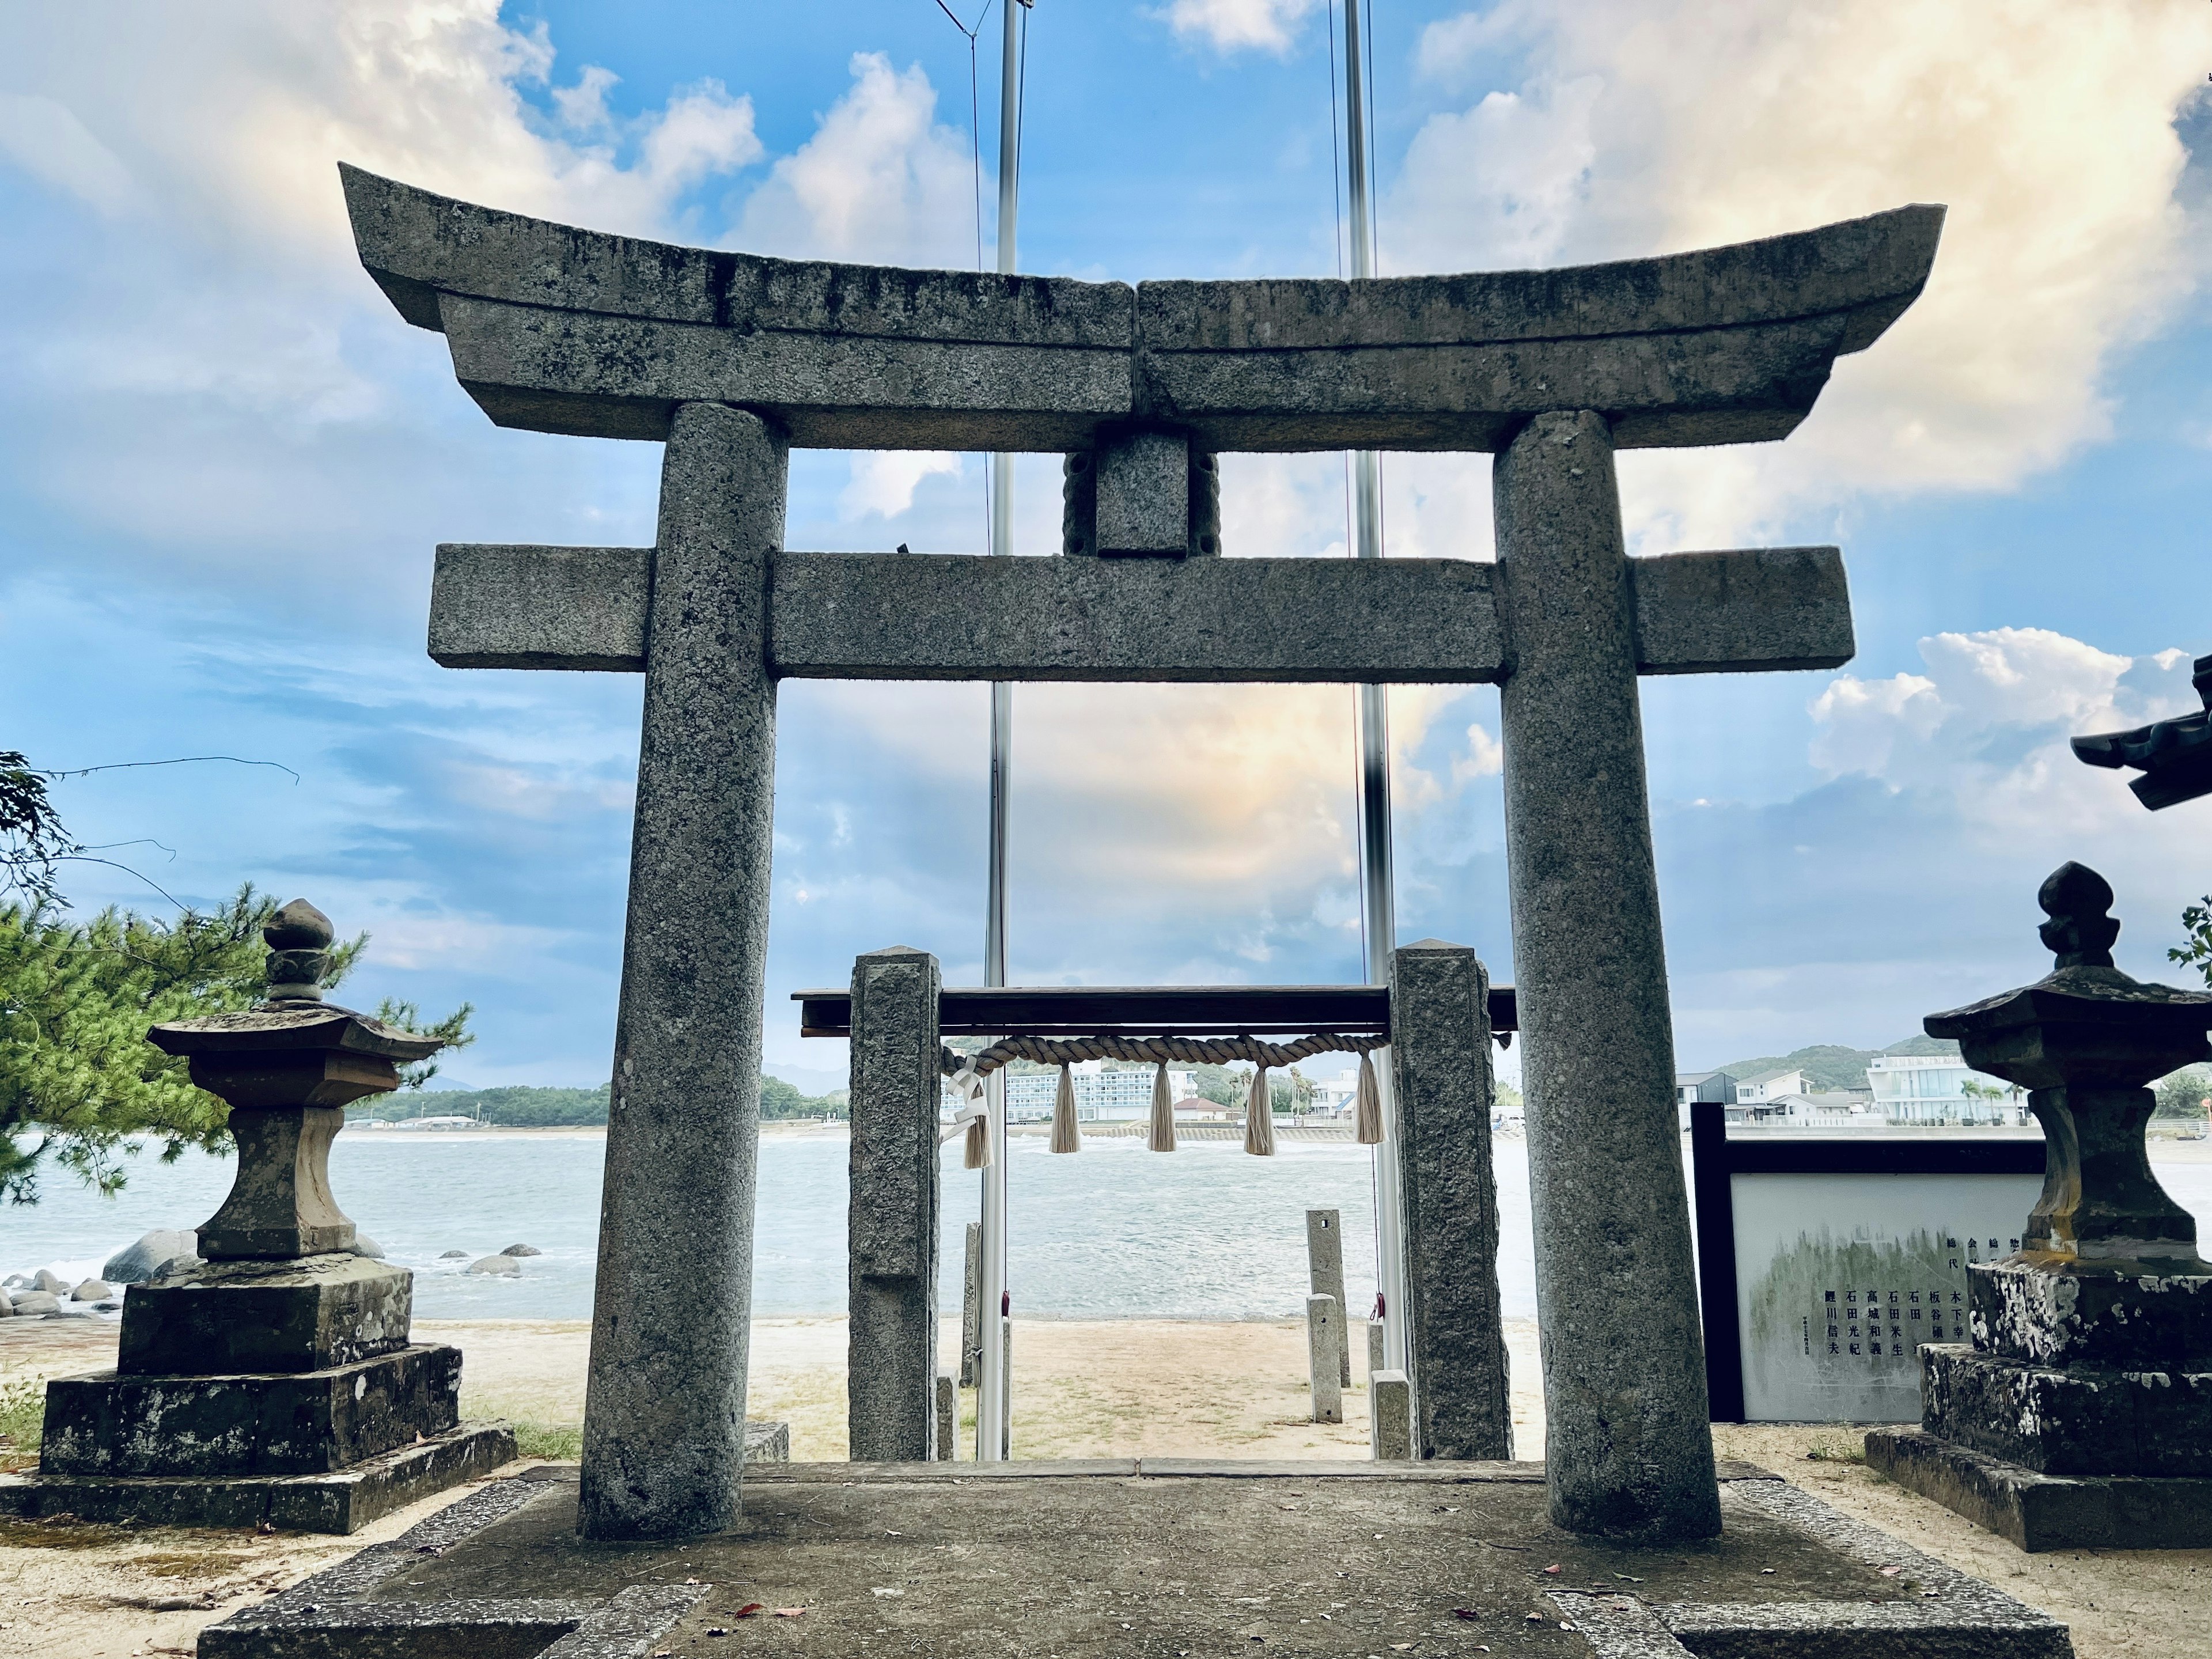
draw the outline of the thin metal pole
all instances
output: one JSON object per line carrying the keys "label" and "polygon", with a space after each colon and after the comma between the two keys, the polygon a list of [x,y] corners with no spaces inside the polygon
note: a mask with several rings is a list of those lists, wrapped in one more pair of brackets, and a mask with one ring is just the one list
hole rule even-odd
{"label": "thin metal pole", "polygon": [[[1383,685],[1358,687],[1359,760],[1358,795],[1363,933],[1369,983],[1388,984],[1395,944],[1387,690]],[[1383,1345],[1389,1367],[1408,1370],[1403,1255],[1395,1104],[1386,1056],[1376,1069],[1382,1108],[1383,1140],[1374,1149],[1379,1285],[1383,1303]],[[1353,280],[1372,278],[1375,264],[1369,184],[1367,104],[1359,0],[1345,0],[1345,34],[1351,262]],[[1383,557],[1378,456],[1370,450],[1353,453],[1355,555],[1363,559]]]}
{"label": "thin metal pole", "polygon": [[[1002,1067],[991,1074],[986,1089],[993,1156],[982,1172],[981,1255],[981,1348],[978,1370],[977,1462],[996,1462],[1006,1455],[1010,1430],[1010,1389],[1004,1328],[1007,1295],[1007,1158],[1005,1073]],[[1012,686],[1006,682],[991,684],[990,811],[984,977],[987,987],[1006,984],[1008,811],[1012,732]],[[1003,0],[1001,106],[998,179],[997,270],[1009,274],[1015,269],[1020,110],[1020,31],[1026,0]],[[1013,554],[1012,455],[1000,453],[992,459],[991,553],[1001,556]]]}

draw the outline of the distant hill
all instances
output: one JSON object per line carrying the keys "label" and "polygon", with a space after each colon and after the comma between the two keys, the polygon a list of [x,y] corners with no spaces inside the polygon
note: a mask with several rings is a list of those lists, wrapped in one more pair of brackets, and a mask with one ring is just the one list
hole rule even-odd
{"label": "distant hill", "polygon": [[1867,1066],[1873,1059],[1884,1056],[1928,1055],[1956,1055],[1960,1052],[1957,1042],[1921,1036],[1911,1037],[1883,1049],[1864,1050],[1838,1045],[1812,1045],[1787,1054],[1741,1060],[1717,1067],[1741,1079],[1764,1071],[1793,1068],[1802,1070],[1819,1092],[1868,1089]]}

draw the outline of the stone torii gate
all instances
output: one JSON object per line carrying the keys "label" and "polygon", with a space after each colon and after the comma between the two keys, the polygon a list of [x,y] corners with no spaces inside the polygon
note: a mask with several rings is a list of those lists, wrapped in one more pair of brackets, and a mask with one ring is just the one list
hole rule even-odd
{"label": "stone torii gate", "polygon": [[[1115,283],[785,261],[603,235],[474,206],[343,168],[361,258],[407,322],[445,334],[460,385],[501,426],[665,443],[658,535],[653,548],[440,547],[429,649],[446,665],[643,672],[644,714],[583,1452],[581,1527],[592,1537],[680,1536],[733,1523],[741,1473],[777,680],[788,678],[1500,684],[1507,839],[1528,1103],[1552,1516],[1574,1531],[1650,1539],[1711,1535],[1720,1526],[1674,1103],[1671,1024],[1649,819],[1637,675],[1834,667],[1854,650],[1844,569],[1833,547],[1625,556],[1613,451],[1779,440],[1808,415],[1838,356],[1867,348],[1920,293],[1943,214],[1925,205],[1733,247],[1578,269],[1429,277]],[[1493,453],[1498,560],[1219,558],[1214,454],[1352,448]],[[791,446],[1057,452],[1069,456],[1065,552],[1052,559],[788,552],[781,546]],[[679,1256],[698,1264],[696,1288],[665,1272]]]}

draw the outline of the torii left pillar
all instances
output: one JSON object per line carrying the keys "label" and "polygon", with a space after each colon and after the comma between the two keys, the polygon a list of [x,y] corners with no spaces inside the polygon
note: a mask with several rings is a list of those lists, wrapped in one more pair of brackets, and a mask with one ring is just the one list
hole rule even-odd
{"label": "torii left pillar", "polygon": [[677,1537],[725,1530],[738,1520],[744,1449],[765,963],[770,897],[775,696],[765,653],[769,558],[783,539],[788,447],[760,417],[717,404],[687,404],[677,410],[666,444],[647,615],[644,709],[623,972],[605,1160],[582,1462],[579,1529],[592,1538]]}

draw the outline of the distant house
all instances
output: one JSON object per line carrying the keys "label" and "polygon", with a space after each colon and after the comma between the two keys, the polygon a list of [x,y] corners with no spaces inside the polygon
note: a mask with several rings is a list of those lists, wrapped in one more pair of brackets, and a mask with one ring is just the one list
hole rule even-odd
{"label": "distant house", "polygon": [[1741,1106],[1741,1121],[1747,1127],[1820,1129],[1878,1129],[1887,1121],[1867,1093],[1857,1091],[1827,1091],[1814,1093],[1791,1093]]}
{"label": "distant house", "polygon": [[1734,1098],[1735,1078],[1723,1070],[1677,1073],[1676,1082],[1678,1104],[1686,1106],[1697,1102],[1729,1101]]}
{"label": "distant house", "polygon": [[1756,1073],[1734,1081],[1734,1101],[1740,1105],[1758,1105],[1790,1095],[1805,1095],[1812,1093],[1814,1086],[1801,1068],[1776,1068]]}
{"label": "distant house", "polygon": [[1680,1124],[1684,1129],[1689,1127],[1691,1105],[1701,1102],[1731,1103],[1736,1081],[1730,1073],[1717,1070],[1676,1073],[1676,1090]]}
{"label": "distant house", "polygon": [[1173,1109],[1178,1120],[1191,1119],[1222,1118],[1228,1109],[1213,1100],[1194,1096],[1176,1100]]}

